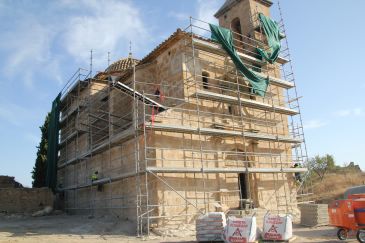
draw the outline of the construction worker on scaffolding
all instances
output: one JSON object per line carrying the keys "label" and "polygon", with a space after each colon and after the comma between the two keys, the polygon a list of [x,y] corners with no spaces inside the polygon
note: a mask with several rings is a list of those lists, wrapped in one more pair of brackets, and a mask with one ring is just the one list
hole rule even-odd
{"label": "construction worker on scaffolding", "polygon": [[91,177],[92,182],[98,180],[98,171],[94,171],[94,172]]}
{"label": "construction worker on scaffolding", "polygon": [[[300,184],[303,182],[302,174],[299,172],[295,172],[294,175],[294,177],[297,183]],[[300,168],[301,166],[297,163],[295,163],[293,167],[294,168]]]}
{"label": "construction worker on scaffolding", "polygon": [[[95,181],[97,181],[99,179],[98,176],[98,171],[94,171],[94,172],[91,177],[92,183]],[[102,191],[103,185],[99,183],[97,185],[97,189],[98,191]]]}

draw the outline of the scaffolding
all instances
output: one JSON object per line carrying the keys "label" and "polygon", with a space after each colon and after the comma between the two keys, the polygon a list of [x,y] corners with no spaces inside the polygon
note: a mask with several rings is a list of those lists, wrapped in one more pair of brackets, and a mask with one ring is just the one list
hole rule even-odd
{"label": "scaffolding", "polygon": [[[295,182],[294,175],[300,173],[306,174],[307,170],[303,164],[307,159],[307,155],[299,103],[287,40],[284,38],[282,50],[276,63],[269,64],[256,57],[255,47],[267,49],[261,28],[257,24],[257,14],[251,17],[254,33],[250,37],[234,33],[234,44],[244,64],[261,77],[269,78],[270,84],[265,97],[253,95],[248,82],[237,70],[220,45],[211,41],[208,23],[191,17],[189,26],[177,34],[182,36],[179,41],[182,55],[180,72],[169,80],[137,78],[138,73],[152,64],[135,65],[122,75],[105,72],[93,76],[91,70],[78,69],[62,91],[62,106],[60,122],[60,154],[58,162],[58,190],[64,193],[65,209],[71,212],[85,212],[94,214],[99,211],[125,215],[136,220],[137,235],[148,235],[151,227],[172,224],[178,219],[188,223],[198,215],[213,210],[218,206],[227,205],[233,210],[253,209],[258,200],[257,184],[262,180],[273,183],[273,189],[268,191],[267,201],[275,201],[277,213],[290,213],[298,203],[308,202],[305,196],[310,194],[305,185],[306,180]],[[91,180],[91,174],[97,170],[99,175],[98,180]],[[279,23],[285,37],[285,30],[282,17]],[[221,146],[211,144],[226,144]]]}

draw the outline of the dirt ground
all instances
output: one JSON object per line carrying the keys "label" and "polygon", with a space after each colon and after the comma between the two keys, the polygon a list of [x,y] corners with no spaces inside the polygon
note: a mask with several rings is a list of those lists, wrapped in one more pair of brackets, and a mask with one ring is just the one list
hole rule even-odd
{"label": "dirt ground", "polygon": [[[115,218],[99,217],[91,218],[87,216],[79,216],[62,214],[35,218],[30,216],[18,215],[0,215],[0,242],[25,242],[29,243],[62,242],[78,243],[87,242],[143,242],[195,242],[195,237],[188,233],[183,237],[179,236],[171,237],[152,236],[147,239],[134,237],[134,228],[131,222],[119,220]],[[294,234],[296,238],[295,242],[301,243],[312,242],[322,243],[351,242],[357,242],[354,235],[347,241],[338,241],[336,235],[336,229],[327,226],[311,228],[294,225]]]}

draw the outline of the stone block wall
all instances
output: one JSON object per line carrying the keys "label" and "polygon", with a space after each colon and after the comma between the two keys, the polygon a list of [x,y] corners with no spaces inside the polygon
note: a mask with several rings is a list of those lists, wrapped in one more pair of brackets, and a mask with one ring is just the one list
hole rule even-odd
{"label": "stone block wall", "polygon": [[0,188],[0,212],[13,213],[31,213],[42,209],[46,206],[53,206],[53,194],[51,190],[47,188]]}

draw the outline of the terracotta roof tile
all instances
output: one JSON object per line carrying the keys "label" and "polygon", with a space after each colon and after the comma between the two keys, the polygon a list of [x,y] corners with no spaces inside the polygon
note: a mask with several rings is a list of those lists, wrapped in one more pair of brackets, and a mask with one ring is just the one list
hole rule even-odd
{"label": "terracotta roof tile", "polygon": [[124,71],[133,67],[133,65],[137,65],[139,62],[140,61],[131,57],[127,57],[129,58],[123,58],[113,63],[107,68],[106,68],[105,72],[117,72]]}

